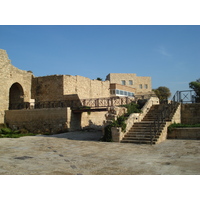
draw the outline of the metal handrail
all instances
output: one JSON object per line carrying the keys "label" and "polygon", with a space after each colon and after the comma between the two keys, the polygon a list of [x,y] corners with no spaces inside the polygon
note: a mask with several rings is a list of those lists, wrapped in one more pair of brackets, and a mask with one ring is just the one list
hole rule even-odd
{"label": "metal handrail", "polygon": [[178,90],[173,97],[170,103],[166,102],[167,103],[162,104],[162,108],[160,112],[157,117],[151,125],[150,129],[151,141],[151,146],[153,143],[153,141],[160,132],[161,130],[162,124],[171,119],[179,104],[179,102],[177,98],[179,93],[178,94]]}
{"label": "metal handrail", "polygon": [[[93,108],[97,108],[106,107],[116,106],[128,104],[132,102],[133,100],[132,98],[124,97],[121,98],[117,97],[111,97],[106,98],[99,98],[83,99],[69,100],[51,101],[36,101],[34,105],[35,110],[36,109],[47,108],[51,108],[66,107],[77,108],[81,107],[86,106]],[[31,109],[31,106],[29,102],[22,102],[24,103],[20,103],[10,104],[9,109],[10,110],[27,109]]]}

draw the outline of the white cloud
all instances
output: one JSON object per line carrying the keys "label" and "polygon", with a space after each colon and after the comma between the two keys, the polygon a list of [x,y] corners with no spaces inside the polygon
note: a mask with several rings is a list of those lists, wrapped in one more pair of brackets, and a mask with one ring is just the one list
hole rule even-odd
{"label": "white cloud", "polygon": [[162,46],[157,49],[157,50],[160,54],[164,56],[168,56],[168,57],[172,55],[167,51],[165,47]]}

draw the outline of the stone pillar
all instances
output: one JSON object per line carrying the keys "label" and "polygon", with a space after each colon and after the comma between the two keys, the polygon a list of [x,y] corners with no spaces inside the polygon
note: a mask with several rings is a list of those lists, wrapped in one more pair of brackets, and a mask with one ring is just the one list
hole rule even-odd
{"label": "stone pillar", "polygon": [[122,139],[122,134],[121,127],[112,127],[111,130],[112,134],[112,138],[113,142],[120,142]]}

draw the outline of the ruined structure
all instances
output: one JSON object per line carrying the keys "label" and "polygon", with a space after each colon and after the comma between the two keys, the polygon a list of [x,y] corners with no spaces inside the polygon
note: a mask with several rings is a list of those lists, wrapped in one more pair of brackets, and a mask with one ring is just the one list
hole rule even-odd
{"label": "ruined structure", "polygon": [[5,110],[8,110],[12,108],[12,106],[20,103],[31,102],[31,92],[32,80],[33,76],[32,72],[28,72],[17,68],[12,65],[5,50],[0,49],[0,123],[4,123],[4,114]]}
{"label": "ruined structure", "polygon": [[[8,123],[19,128],[20,127],[29,127],[31,130],[35,127],[42,127],[43,131],[47,131],[51,130],[56,132],[73,129],[75,127],[77,128],[89,126],[98,127],[102,126],[105,116],[106,110],[101,110],[101,113],[92,113],[88,114],[84,113],[77,113],[75,116],[70,109],[74,102],[79,106],[84,105],[83,103],[87,101],[95,105],[104,105],[107,107],[119,104],[125,104],[129,102],[129,99],[134,98],[134,94],[146,94],[151,91],[151,77],[137,77],[136,74],[109,74],[106,79],[106,81],[92,80],[88,78],[80,76],[62,75],[56,75],[39,77],[35,77],[32,72],[21,70],[12,65],[5,50],[0,49],[0,123]],[[120,99],[117,97],[124,97],[124,99]],[[110,97],[116,97],[119,99],[112,98]],[[143,88],[139,88],[141,84]]]}

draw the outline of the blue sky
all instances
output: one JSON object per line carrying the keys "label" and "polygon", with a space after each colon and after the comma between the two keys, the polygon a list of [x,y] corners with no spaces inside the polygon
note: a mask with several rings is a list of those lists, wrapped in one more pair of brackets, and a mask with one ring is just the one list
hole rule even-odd
{"label": "blue sky", "polygon": [[69,25],[35,26],[8,26],[0,25],[0,49],[6,50],[14,66],[24,70],[31,70],[35,76],[43,76],[57,74],[79,75],[93,79],[99,77],[105,80],[106,75],[110,73],[135,73],[139,76],[152,76],[152,88],[156,88],[160,86],[165,86],[169,88],[173,94],[178,90],[184,90],[189,89],[188,83],[200,78],[200,26],[164,25],[128,25],[119,25],[115,26],[109,25],[91,25],[73,26]]}

